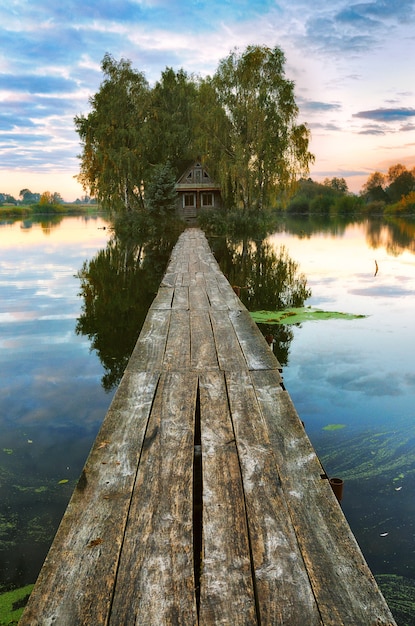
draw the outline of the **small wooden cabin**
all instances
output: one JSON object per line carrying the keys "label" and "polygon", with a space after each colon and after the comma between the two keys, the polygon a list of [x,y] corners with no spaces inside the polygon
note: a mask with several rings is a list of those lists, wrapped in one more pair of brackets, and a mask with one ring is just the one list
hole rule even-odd
{"label": "small wooden cabin", "polygon": [[178,210],[180,217],[189,220],[196,218],[201,210],[217,208],[221,208],[221,187],[212,180],[206,168],[202,165],[200,161],[196,161],[186,170],[176,183],[176,188],[178,196]]}

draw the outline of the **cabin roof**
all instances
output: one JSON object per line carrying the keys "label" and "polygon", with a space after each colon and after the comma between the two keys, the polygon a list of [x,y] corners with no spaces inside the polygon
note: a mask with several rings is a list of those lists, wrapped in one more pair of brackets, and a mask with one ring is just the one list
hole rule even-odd
{"label": "cabin roof", "polygon": [[212,179],[206,167],[200,161],[196,161],[190,165],[179,178],[176,184],[176,190],[183,191],[197,189],[203,189],[216,190],[220,191],[221,187]]}

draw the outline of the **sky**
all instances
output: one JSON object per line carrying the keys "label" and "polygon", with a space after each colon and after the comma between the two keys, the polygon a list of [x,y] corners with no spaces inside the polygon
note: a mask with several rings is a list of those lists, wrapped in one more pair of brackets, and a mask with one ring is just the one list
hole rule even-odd
{"label": "sky", "polygon": [[286,55],[285,77],[294,81],[296,101],[299,107],[298,123],[308,123],[312,138],[310,147],[316,159],[309,172],[312,179],[321,183],[325,178],[344,177],[351,192],[358,193],[373,171],[386,173],[390,165],[401,163],[410,168],[415,167],[415,0],[371,0],[354,2],[349,0],[119,0],[0,0],[0,193],[8,193],[17,198],[21,190],[60,192],[65,201],[72,201],[86,194],[78,182],[80,143],[73,122],[74,116],[90,112],[89,98],[96,93],[102,80],[101,61],[108,51],[116,60],[129,59],[134,69],[143,72],[152,86],[167,66],[201,76],[212,75],[221,60],[237,47],[241,52],[248,45],[279,46]]}

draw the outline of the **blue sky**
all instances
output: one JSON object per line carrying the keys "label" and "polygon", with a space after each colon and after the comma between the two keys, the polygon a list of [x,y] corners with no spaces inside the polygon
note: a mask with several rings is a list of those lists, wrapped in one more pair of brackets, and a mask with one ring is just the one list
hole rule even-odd
{"label": "blue sky", "polygon": [[286,75],[295,82],[296,99],[300,109],[299,121],[308,123],[312,133],[311,149],[317,158],[310,172],[314,180],[337,176],[346,178],[350,190],[358,192],[373,170],[386,171],[390,165],[400,162],[412,168],[415,164],[415,92],[413,60],[415,56],[415,0],[384,0],[351,2],[347,0],[210,0],[65,0],[52,3],[45,0],[0,0],[0,191],[17,196],[22,188],[30,188],[33,192],[58,191],[70,202],[85,193],[74,178],[79,170],[79,141],[73,125],[74,116],[89,111],[88,98],[97,91],[102,78],[100,63],[105,53],[130,59],[134,68],[143,72],[152,85],[167,66],[202,75],[213,74],[219,61],[236,47],[242,49],[251,44],[281,47],[286,56]]}

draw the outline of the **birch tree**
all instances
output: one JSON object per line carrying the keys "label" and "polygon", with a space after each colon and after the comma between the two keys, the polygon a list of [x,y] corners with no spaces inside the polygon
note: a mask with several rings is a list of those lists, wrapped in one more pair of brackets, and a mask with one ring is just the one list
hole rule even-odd
{"label": "birch tree", "polygon": [[226,147],[221,154],[219,168],[226,184],[230,179],[236,202],[245,208],[261,209],[273,204],[277,195],[288,191],[298,178],[307,174],[314,156],[309,152],[309,129],[303,124],[297,124],[298,108],[294,96],[294,83],[286,78],[284,69],[285,57],[281,49],[249,45],[242,53],[235,51],[221,61],[213,78],[213,84],[228,121],[228,126],[223,125],[228,137],[212,135],[206,139],[211,142],[210,150],[217,152],[217,142]]}
{"label": "birch tree", "polygon": [[104,77],[99,90],[90,100],[91,112],[86,116],[81,115],[75,118],[75,126],[81,139],[82,148],[80,173],[78,179],[89,194],[97,198],[103,207],[112,210],[125,210],[129,212],[143,205],[142,183],[146,176],[148,161],[146,154],[148,149],[145,128],[146,117],[148,113],[149,87],[143,73],[132,69],[131,62],[123,59],[117,62],[111,55],[106,54],[101,65]]}

